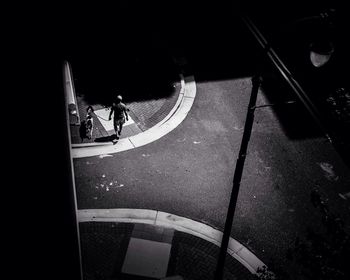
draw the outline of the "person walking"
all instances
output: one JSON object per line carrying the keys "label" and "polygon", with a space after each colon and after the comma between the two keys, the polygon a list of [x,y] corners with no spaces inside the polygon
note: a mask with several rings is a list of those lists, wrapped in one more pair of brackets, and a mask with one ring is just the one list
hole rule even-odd
{"label": "person walking", "polygon": [[88,139],[92,139],[93,129],[93,119],[92,114],[94,111],[91,105],[87,108],[86,125],[86,131],[87,137]]}
{"label": "person walking", "polygon": [[86,121],[85,119],[81,121],[79,129],[79,133],[81,140],[81,142],[84,142],[84,139],[87,138],[87,132]]}
{"label": "person walking", "polygon": [[114,119],[113,121],[116,137],[118,140],[121,133],[125,120],[128,121],[128,115],[127,110],[128,110],[125,104],[121,102],[122,100],[122,96],[120,95],[117,96],[117,101],[115,102],[113,102],[109,116],[109,120],[111,120],[111,117],[114,112]]}
{"label": "person walking", "polygon": [[94,111],[92,106],[91,105],[86,109],[87,113],[86,118],[83,120],[82,120],[80,125],[79,132],[81,140],[81,142],[84,142],[85,137],[86,138],[90,140],[92,139],[93,127],[93,123],[94,121],[92,115]]}

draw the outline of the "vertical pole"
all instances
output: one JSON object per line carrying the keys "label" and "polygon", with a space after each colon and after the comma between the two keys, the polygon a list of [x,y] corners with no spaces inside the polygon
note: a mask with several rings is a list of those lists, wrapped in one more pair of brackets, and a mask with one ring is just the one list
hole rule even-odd
{"label": "vertical pole", "polygon": [[[74,271],[72,271],[73,279],[82,280],[83,278],[82,258],[81,251],[80,239],[79,222],[77,216],[78,211],[77,204],[77,199],[75,182],[74,177],[74,170],[73,159],[71,155],[71,149],[70,118],[70,112],[68,112],[67,107],[69,100],[69,94],[65,91],[64,101],[65,107],[65,116],[66,144],[65,149],[66,147],[66,170],[67,178],[64,178],[68,181],[66,186],[67,190],[67,194],[70,197],[66,197],[69,207],[66,208],[66,211],[70,210],[69,216],[69,220],[70,232],[71,251],[70,254],[72,265],[74,265]],[[72,79],[70,74],[71,70],[68,62],[66,60],[64,63],[64,80],[66,83],[68,76],[72,84]],[[75,99],[75,93],[73,88],[71,93]],[[69,76],[66,75],[68,70]],[[78,121],[79,119],[79,113],[78,115]]]}
{"label": "vertical pole", "polygon": [[253,124],[254,120],[254,114],[258,91],[260,85],[262,80],[260,76],[254,76],[252,79],[252,89],[249,103],[246,118],[244,130],[242,138],[241,143],[239,154],[237,160],[234,174],[232,190],[229,204],[226,219],[225,226],[218,259],[217,265],[215,273],[215,280],[222,280],[224,271],[225,261],[229,240],[231,232],[234,215],[242,176],[247,149],[251,134]]}
{"label": "vertical pole", "polygon": [[80,125],[80,119],[75,89],[72,73],[72,70],[70,65],[68,61],[64,61],[64,77],[65,87],[64,87],[67,106],[69,111],[69,116],[68,116],[70,124],[76,125]]}

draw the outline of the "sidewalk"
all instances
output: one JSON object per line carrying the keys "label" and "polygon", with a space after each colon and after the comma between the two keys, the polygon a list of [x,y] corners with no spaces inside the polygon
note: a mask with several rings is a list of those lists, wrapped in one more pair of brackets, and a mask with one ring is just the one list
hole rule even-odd
{"label": "sidewalk", "polygon": [[[91,143],[86,143],[72,144],[71,154],[73,158],[89,157],[117,153],[140,147],[155,141],[174,130],[186,117],[194,102],[196,94],[196,84],[193,76],[186,76],[179,74],[181,79],[179,83],[175,83],[173,94],[166,98],[160,98],[153,100],[132,103],[133,109],[133,118],[138,121],[137,126],[141,132],[135,133],[133,130],[130,136],[122,132],[123,137],[114,145],[110,136],[102,136],[97,138]],[[114,134],[113,124],[108,119],[108,109],[102,108],[95,112],[95,114],[103,125],[108,135]],[[131,116],[128,123],[136,126]],[[79,128],[73,127],[76,131]],[[147,130],[142,131],[143,128]]]}
{"label": "sidewalk", "polygon": [[[181,88],[180,81],[177,81],[174,85],[174,89],[171,95],[163,98],[140,101],[127,103],[127,101],[124,102],[130,111],[129,112],[129,120],[124,125],[120,139],[131,137],[147,130],[163,120],[176,104]],[[85,119],[87,106],[91,105],[94,110],[93,118],[94,120],[94,127],[92,139],[86,139],[82,142],[79,135],[79,126],[70,125],[71,135],[71,144],[85,144],[99,142],[110,142],[109,137],[114,134],[113,122],[108,120],[110,109],[98,104],[87,104],[82,96],[77,96],[78,109],[81,120]],[[127,95],[123,98],[127,100]]]}
{"label": "sidewalk", "polygon": [[[151,216],[148,209],[146,214],[139,215],[138,212],[130,209],[131,215],[140,218],[116,218],[121,213],[110,211],[114,218],[108,216],[98,217],[100,212],[91,211],[93,217],[87,218],[86,214],[89,210],[81,214],[79,224],[82,255],[82,260],[84,279],[137,279],[141,280],[152,279],[171,279],[176,280],[189,279],[213,280],[219,252],[219,246],[187,231],[183,231],[176,221],[161,225],[160,222],[151,223],[145,219],[146,215]],[[224,279],[246,280],[258,278],[242,262],[254,263],[252,255],[245,253],[241,258],[234,258],[231,254],[227,254],[224,275]],[[235,254],[239,255],[239,251],[243,252],[245,248],[239,244]],[[165,214],[172,219],[182,218],[163,213],[159,212],[160,221],[162,214]],[[198,226],[198,234],[210,234]]]}

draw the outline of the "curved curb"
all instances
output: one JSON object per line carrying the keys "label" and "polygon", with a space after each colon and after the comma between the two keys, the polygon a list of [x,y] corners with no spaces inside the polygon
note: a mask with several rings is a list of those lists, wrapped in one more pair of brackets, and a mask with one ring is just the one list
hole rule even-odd
{"label": "curved curb", "polygon": [[139,134],[121,139],[115,146],[111,143],[105,144],[98,143],[98,144],[93,143],[89,146],[71,148],[71,154],[72,158],[80,158],[92,156],[97,156],[103,154],[107,154],[116,153],[139,147],[155,141],[167,134],[178,126],[185,118],[192,106],[196,95],[196,84],[193,76],[184,77],[181,73],[181,87],[178,99],[174,107],[164,119],[149,129]]}
{"label": "curved curb", "polygon": [[[140,223],[151,224],[170,228],[196,236],[212,243],[220,247],[221,241],[223,235],[221,231],[217,230],[212,227],[202,223],[183,217],[160,211],[144,209],[121,209],[98,209],[78,210],[78,222],[89,222],[98,221],[111,222]],[[248,269],[253,274],[257,274],[258,269],[266,265],[244,246],[236,240],[230,237],[228,248],[228,253]]]}

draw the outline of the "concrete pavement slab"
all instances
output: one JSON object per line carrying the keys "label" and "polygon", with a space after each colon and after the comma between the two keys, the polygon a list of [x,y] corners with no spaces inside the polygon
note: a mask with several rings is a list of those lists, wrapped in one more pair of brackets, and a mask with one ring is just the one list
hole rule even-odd
{"label": "concrete pavement slab", "polygon": [[132,237],[129,242],[129,244],[122,268],[122,273],[124,273],[146,277],[158,278],[166,276],[167,269],[170,256],[171,244],[143,239],[136,238]]}
{"label": "concrete pavement slab", "polygon": [[[107,132],[114,133],[114,127],[113,122],[112,120],[108,120],[110,112],[110,109],[108,108],[104,108],[106,109],[102,109],[94,111],[95,115],[99,118],[99,120],[104,128]],[[129,125],[131,125],[135,123],[133,119],[130,116],[126,122],[125,121],[124,128]]]}

